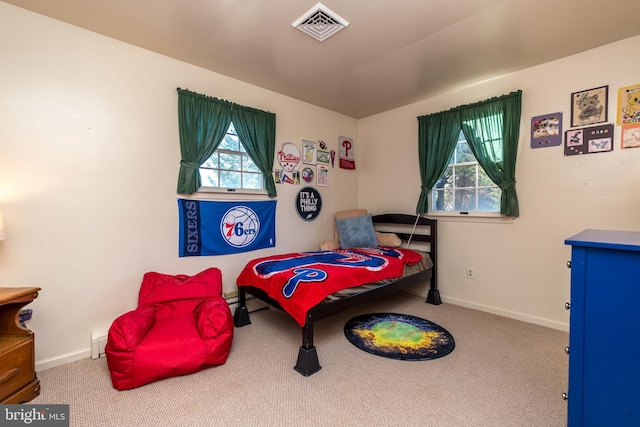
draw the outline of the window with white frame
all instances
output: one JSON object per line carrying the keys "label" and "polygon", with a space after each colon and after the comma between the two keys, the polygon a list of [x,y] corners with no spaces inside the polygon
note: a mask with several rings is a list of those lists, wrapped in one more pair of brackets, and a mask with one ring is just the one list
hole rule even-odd
{"label": "window with white frame", "polygon": [[214,153],[205,162],[199,169],[201,180],[202,189],[220,189],[230,191],[239,191],[243,190],[254,191],[264,191],[264,181],[263,176],[259,169],[247,153],[238,136],[234,127],[233,123],[231,123],[224,138]]}
{"label": "window with white frame", "polygon": [[446,169],[432,189],[431,210],[435,212],[500,212],[501,189],[490,179],[484,170],[478,163],[469,146],[461,130],[457,144]]}

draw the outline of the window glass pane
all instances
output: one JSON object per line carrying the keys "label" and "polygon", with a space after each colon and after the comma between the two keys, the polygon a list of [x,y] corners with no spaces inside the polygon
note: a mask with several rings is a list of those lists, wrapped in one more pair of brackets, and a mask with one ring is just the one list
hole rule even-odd
{"label": "window glass pane", "polygon": [[232,170],[241,171],[241,155],[238,154],[220,153],[220,169]]}
{"label": "window glass pane", "polygon": [[260,171],[251,158],[247,155],[246,155],[242,157],[243,165],[243,170],[246,171],[252,172],[256,172],[260,173]]}
{"label": "window glass pane", "polygon": [[458,143],[456,147],[456,163],[474,162],[476,161],[475,157],[472,152],[467,142],[463,141]]}
{"label": "window glass pane", "polygon": [[433,200],[434,210],[440,210],[449,211],[453,210],[454,190],[437,190],[433,192]]}
{"label": "window glass pane", "polygon": [[468,166],[459,166],[455,168],[455,188],[468,187],[476,187],[476,165],[470,165]]}
{"label": "window glass pane", "polygon": [[239,145],[239,141],[237,136],[235,136],[227,134],[223,139],[219,146],[218,145],[218,150],[223,150],[238,151]]}
{"label": "window glass pane", "polygon": [[216,170],[200,169],[201,184],[205,187],[218,187],[218,174]]}
{"label": "window glass pane", "polygon": [[247,173],[243,173],[243,188],[248,189],[253,189],[258,190],[262,189],[262,174]]}
{"label": "window glass pane", "polygon": [[482,167],[478,166],[478,186],[495,186],[495,184],[488,176]]}
{"label": "window glass pane", "polygon": [[205,163],[200,167],[209,168],[218,168],[218,157],[217,153],[214,153],[210,158],[205,161]]}
{"label": "window glass pane", "polygon": [[241,188],[241,172],[226,171],[222,170],[220,172],[220,187],[225,188]]}
{"label": "window glass pane", "polygon": [[466,190],[455,190],[455,211],[476,211],[476,189],[468,189]]}
{"label": "window glass pane", "polygon": [[435,188],[449,188],[453,186],[453,169],[452,167],[448,167],[436,183],[434,187]]}
{"label": "window glass pane", "polygon": [[481,211],[498,212],[500,209],[501,189],[497,188],[484,188],[478,190],[478,210]]}

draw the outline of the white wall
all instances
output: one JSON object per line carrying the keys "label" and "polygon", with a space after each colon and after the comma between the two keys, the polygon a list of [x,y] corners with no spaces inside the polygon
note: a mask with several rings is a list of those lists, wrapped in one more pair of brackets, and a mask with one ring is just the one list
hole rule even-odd
{"label": "white wall", "polygon": [[[522,116],[516,177],[521,216],[510,223],[457,222],[440,219],[439,287],[444,301],[480,309],[564,330],[568,330],[568,315],[563,304],[569,300],[569,271],[565,264],[570,258],[570,249],[563,240],[586,228],[640,230],[640,149],[620,150],[620,126],[615,127],[613,152],[564,157],[562,147],[530,149],[530,125],[532,117],[562,111],[565,131],[570,127],[570,97],[572,92],[609,85],[608,123],[615,123],[618,88],[640,83],[640,57],[634,53],[640,48],[640,36],[632,38],[416,103],[360,120],[358,134],[361,147],[359,161],[359,205],[375,212],[398,211],[414,214],[420,189],[417,155],[418,116],[508,93],[519,88],[523,91]],[[466,266],[474,266],[477,278],[471,280],[466,278]]]}
{"label": "white wall", "polygon": [[231,256],[183,258],[177,257],[177,176],[180,161],[177,116],[177,86],[277,114],[276,145],[292,141],[300,146],[303,139],[322,140],[337,151],[339,135],[357,138],[357,120],[74,27],[0,2],[0,70],[0,207],[4,217],[9,239],[0,243],[0,286],[33,286],[43,288],[38,299],[28,306],[35,312],[28,326],[36,333],[36,361],[40,369],[89,355],[91,330],[107,328],[115,317],[135,307],[140,281],[146,271],[193,274],[214,265],[222,270],[225,289],[232,290],[238,273],[248,259],[274,252],[316,249],[321,239],[333,236],[333,212],[354,207],[357,199],[356,172],[332,168],[329,187],[318,188],[323,197],[323,211],[315,222],[303,222],[294,209],[294,198],[301,186],[277,185],[277,248]]}

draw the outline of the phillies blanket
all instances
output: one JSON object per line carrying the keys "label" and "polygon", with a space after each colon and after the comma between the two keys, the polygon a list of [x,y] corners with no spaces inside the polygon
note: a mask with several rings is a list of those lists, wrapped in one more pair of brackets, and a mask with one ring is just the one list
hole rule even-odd
{"label": "phillies blanket", "polygon": [[289,253],[255,259],[249,262],[240,273],[236,282],[238,286],[253,286],[263,290],[297,321],[300,326],[304,326],[306,315],[309,309],[323,301],[327,296],[341,290],[383,280],[401,277],[405,266],[418,263],[422,258],[421,254],[412,250],[396,248],[395,249],[376,247],[329,251]]}

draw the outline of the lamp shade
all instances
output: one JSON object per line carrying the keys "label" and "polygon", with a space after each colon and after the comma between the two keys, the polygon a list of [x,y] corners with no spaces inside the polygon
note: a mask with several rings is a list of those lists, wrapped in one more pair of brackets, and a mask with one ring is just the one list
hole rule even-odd
{"label": "lamp shade", "polygon": [[7,240],[5,239],[7,238],[2,214],[0,211],[0,240]]}

